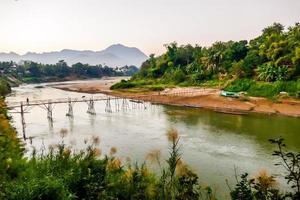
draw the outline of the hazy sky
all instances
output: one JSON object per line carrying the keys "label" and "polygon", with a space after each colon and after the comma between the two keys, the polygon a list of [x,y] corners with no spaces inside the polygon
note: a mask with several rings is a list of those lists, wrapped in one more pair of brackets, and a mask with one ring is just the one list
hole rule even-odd
{"label": "hazy sky", "polygon": [[176,41],[180,44],[193,44],[208,45],[217,40],[232,40],[249,39],[259,35],[263,28],[277,21],[288,26],[300,21],[300,0],[0,0],[0,52],[7,52],[13,51],[19,53],[30,51],[40,52],[66,49],[91,50],[100,50],[112,44],[117,43],[138,47],[147,54],[154,53],[158,54],[164,51],[163,44]]}

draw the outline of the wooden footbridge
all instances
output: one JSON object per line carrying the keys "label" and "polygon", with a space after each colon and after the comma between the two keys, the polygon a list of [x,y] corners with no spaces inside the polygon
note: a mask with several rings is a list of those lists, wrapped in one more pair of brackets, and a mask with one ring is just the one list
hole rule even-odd
{"label": "wooden footbridge", "polygon": [[40,100],[15,102],[10,102],[8,106],[6,107],[10,110],[13,110],[20,109],[20,113],[25,112],[25,108],[36,106],[42,107],[48,111],[48,113],[47,117],[51,119],[52,119],[52,115],[53,106],[56,104],[68,104],[68,111],[66,115],[72,117],[73,115],[73,106],[74,104],[79,102],[83,102],[87,103],[88,107],[88,111],[86,111],[90,114],[95,114],[94,103],[100,101],[105,101],[106,103],[106,107],[105,111],[111,112],[111,101],[115,101],[119,103],[119,100],[123,100],[126,101],[129,99],[126,99],[118,97],[102,97],[104,96],[96,97],[91,97],[87,100],[84,95],[82,98],[68,98],[54,99]]}
{"label": "wooden footbridge", "polygon": [[67,104],[66,116],[72,118],[74,117],[73,108],[75,104],[82,102],[87,104],[87,113],[91,115],[96,115],[95,102],[105,102],[105,112],[109,113],[121,111],[126,111],[132,109],[147,109],[147,105],[146,105],[145,101],[129,99],[129,98],[118,97],[102,96],[91,96],[89,99],[84,96],[81,98],[71,98],[53,99],[28,101],[16,102],[10,102],[7,107],[10,113],[20,113],[21,117],[21,121],[23,134],[23,138],[26,139],[25,130],[26,125],[25,120],[25,114],[29,112],[33,107],[37,106],[47,111],[47,117],[50,125],[53,126],[53,114],[54,108],[56,104]]}
{"label": "wooden footbridge", "polygon": [[47,117],[50,125],[53,126],[53,111],[56,104],[67,104],[66,116],[72,118],[74,117],[73,110],[74,104],[77,103],[83,102],[87,104],[87,113],[91,115],[96,115],[95,102],[105,102],[105,112],[111,113],[114,111],[126,111],[132,109],[147,109],[147,106],[152,104],[146,104],[146,101],[155,102],[156,97],[161,96],[181,96],[191,97],[201,95],[208,92],[204,89],[202,89],[197,91],[193,90],[189,91],[189,90],[177,92],[169,92],[167,91],[154,93],[150,95],[144,95],[136,96],[135,100],[130,98],[121,97],[101,96],[92,96],[87,99],[84,95],[80,98],[66,98],[58,99],[36,100],[30,100],[19,102],[9,102],[7,107],[10,113],[20,113],[21,117],[21,121],[23,133],[23,138],[26,139],[25,130],[26,125],[25,120],[25,113],[29,113],[29,112],[32,107],[38,106],[47,111]]}

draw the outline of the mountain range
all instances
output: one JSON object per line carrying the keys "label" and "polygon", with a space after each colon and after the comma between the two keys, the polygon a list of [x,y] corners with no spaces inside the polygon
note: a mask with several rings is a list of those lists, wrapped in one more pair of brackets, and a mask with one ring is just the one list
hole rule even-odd
{"label": "mountain range", "polygon": [[128,47],[121,44],[114,44],[105,49],[100,51],[96,51],[84,50],[85,51],[65,49],[61,51],[48,52],[40,53],[29,52],[23,55],[20,55],[13,52],[9,53],[0,53],[0,61],[12,61],[16,62],[27,61],[31,61],[46,64],[54,64],[61,60],[63,60],[70,65],[80,62],[84,64],[96,65],[99,64],[106,65],[112,67],[121,67],[127,65],[134,65],[138,67],[148,58],[142,51],[137,48],[133,47]]}

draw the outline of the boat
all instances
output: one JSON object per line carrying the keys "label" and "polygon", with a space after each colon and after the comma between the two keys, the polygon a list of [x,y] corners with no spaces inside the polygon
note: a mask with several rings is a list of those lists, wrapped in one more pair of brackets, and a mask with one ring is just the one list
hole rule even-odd
{"label": "boat", "polygon": [[223,89],[220,93],[220,95],[226,97],[239,98],[239,93],[235,92],[225,91]]}

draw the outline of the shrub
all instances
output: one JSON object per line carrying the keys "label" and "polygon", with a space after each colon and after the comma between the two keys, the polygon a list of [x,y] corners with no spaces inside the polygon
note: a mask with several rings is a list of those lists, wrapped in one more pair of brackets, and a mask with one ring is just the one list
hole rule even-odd
{"label": "shrub", "polygon": [[273,152],[273,156],[279,157],[282,161],[278,163],[275,165],[279,165],[283,166],[286,170],[285,179],[287,180],[287,184],[290,184],[292,189],[293,189],[293,192],[287,194],[286,196],[296,200],[296,199],[300,199],[300,153],[289,152],[286,150],[286,146],[283,138],[280,138],[276,139],[270,139],[269,141],[273,144],[277,146],[277,150]]}
{"label": "shrub", "polygon": [[168,134],[168,138],[170,142],[170,156],[167,160],[167,168],[161,168],[162,174],[160,178],[151,173],[145,165],[126,166],[122,165],[121,161],[115,156],[116,151],[113,147],[110,155],[99,159],[100,151],[98,148],[99,143],[99,139],[93,138],[93,143],[84,150],[77,153],[71,151],[64,143],[62,134],[62,142],[55,146],[49,148],[49,153],[37,155],[34,150],[30,158],[23,164],[23,171],[21,175],[12,180],[8,180],[0,183],[1,192],[0,197],[4,199],[25,199],[43,199],[47,200],[66,199],[175,199],[199,199],[201,192],[208,197],[205,199],[212,199],[211,190],[201,190],[198,181],[198,176],[186,167],[181,160],[181,154],[179,148],[179,137],[177,131],[172,129]]}
{"label": "shrub", "polygon": [[7,81],[1,78],[0,79],[0,96],[4,96],[9,93],[11,92],[11,88]]}
{"label": "shrub", "polygon": [[170,77],[171,81],[175,83],[176,84],[180,83],[184,81],[185,81],[186,77],[185,73],[181,70],[180,69],[176,69],[176,70],[171,73],[172,74],[166,75]]}
{"label": "shrub", "polygon": [[281,89],[278,86],[271,83],[259,82],[256,83],[251,85],[247,92],[251,96],[264,97],[271,98],[279,94],[280,91],[281,93]]}
{"label": "shrub", "polygon": [[251,84],[247,92],[248,92],[249,95],[253,96],[257,96],[270,98],[274,97],[283,91],[288,93],[291,96],[298,97],[300,91],[300,87],[299,81],[284,81],[286,82],[281,81],[277,81],[273,83],[257,82],[253,82],[253,84]]}
{"label": "shrub", "polygon": [[21,170],[23,160],[22,159],[24,149],[23,148],[19,138],[17,137],[16,130],[10,125],[9,118],[6,111],[5,106],[6,106],[3,99],[0,99],[0,175],[0,185],[3,180],[10,180],[16,178],[18,178],[21,172],[22,172],[22,168]]}
{"label": "shrub", "polygon": [[288,78],[288,67],[286,66],[280,66],[276,67],[270,63],[265,63],[267,64],[262,65],[257,68],[258,73],[258,77],[260,80],[269,82],[274,81],[280,81],[287,80]]}
{"label": "shrub", "polygon": [[249,174],[245,173],[240,176],[240,181],[238,181],[234,189],[230,192],[231,198],[233,200],[284,200],[283,196],[279,193],[279,190],[274,187],[275,183],[274,177],[268,175],[268,174],[264,173],[260,173],[257,177],[250,179],[248,179],[248,175]]}
{"label": "shrub", "polygon": [[36,178],[22,181],[17,183],[13,181],[6,187],[7,194],[6,198],[8,199],[21,200],[27,199],[38,200],[59,200],[57,199],[64,200],[71,199],[72,195],[71,194],[65,187],[65,185],[61,179],[52,177],[44,177],[40,178]]}
{"label": "shrub", "polygon": [[242,78],[247,76],[249,73],[247,69],[246,67],[245,69],[244,61],[242,60],[238,62],[233,62],[232,65],[231,72],[232,74],[237,76],[238,78]]}
{"label": "shrub", "polygon": [[193,84],[197,84],[209,79],[211,77],[208,71],[201,70],[200,72],[197,72],[193,74],[190,77],[192,85]]}
{"label": "shrub", "polygon": [[223,89],[227,91],[236,92],[247,91],[251,86],[252,85],[256,83],[252,80],[248,79],[237,79],[233,81],[228,84],[228,85]]}
{"label": "shrub", "polygon": [[110,89],[114,90],[117,89],[123,89],[132,88],[136,86],[137,85],[133,82],[128,81],[124,80],[121,80],[121,82],[119,82],[111,86]]}

